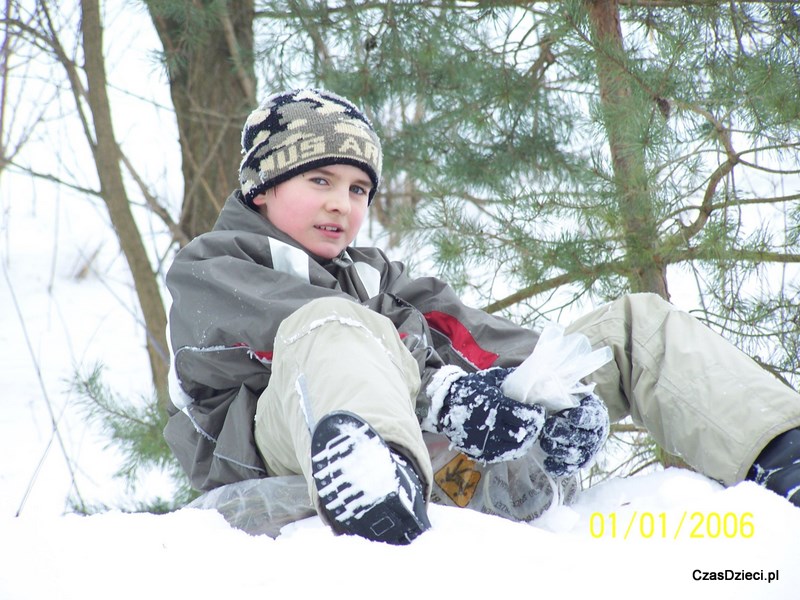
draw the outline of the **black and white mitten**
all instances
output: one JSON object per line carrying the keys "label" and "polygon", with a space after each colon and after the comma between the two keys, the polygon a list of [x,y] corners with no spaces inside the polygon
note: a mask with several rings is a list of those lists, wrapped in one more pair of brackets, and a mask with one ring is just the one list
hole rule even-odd
{"label": "black and white mitten", "polygon": [[511,369],[493,368],[469,374],[456,367],[443,367],[435,376],[428,391],[432,401],[431,413],[423,422],[423,429],[443,433],[451,441],[452,445],[468,456],[485,463],[492,463],[516,459],[525,454],[537,440],[545,420],[545,409],[540,406],[523,404],[505,396],[499,388]]}
{"label": "black and white mitten", "polygon": [[598,396],[591,394],[582,399],[578,406],[560,411],[547,418],[539,439],[540,446],[547,456],[544,461],[545,470],[552,476],[560,478],[573,474],[590,463],[602,447],[609,433],[610,423],[607,408]]}

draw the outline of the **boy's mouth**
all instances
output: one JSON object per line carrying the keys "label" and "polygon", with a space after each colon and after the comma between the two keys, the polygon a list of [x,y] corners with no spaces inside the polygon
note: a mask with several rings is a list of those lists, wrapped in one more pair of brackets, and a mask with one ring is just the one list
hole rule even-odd
{"label": "boy's mouth", "polygon": [[343,230],[342,228],[334,225],[315,225],[315,228],[323,231],[334,232],[342,232]]}

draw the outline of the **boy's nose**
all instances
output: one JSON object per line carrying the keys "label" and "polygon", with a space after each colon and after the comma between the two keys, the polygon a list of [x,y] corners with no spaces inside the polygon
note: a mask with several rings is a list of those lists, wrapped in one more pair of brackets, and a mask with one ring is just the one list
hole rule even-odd
{"label": "boy's nose", "polygon": [[350,211],[350,206],[349,189],[344,189],[342,190],[338,189],[329,195],[327,205],[328,210],[345,214]]}

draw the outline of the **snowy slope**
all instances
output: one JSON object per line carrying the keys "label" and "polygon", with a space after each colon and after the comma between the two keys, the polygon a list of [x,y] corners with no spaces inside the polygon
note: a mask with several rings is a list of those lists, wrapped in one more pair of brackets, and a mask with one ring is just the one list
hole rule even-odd
{"label": "snowy slope", "polygon": [[[316,516],[288,527],[278,539],[251,536],[231,528],[213,511],[186,510],[166,516],[107,514],[89,517],[32,515],[17,519],[0,517],[0,597],[18,599],[60,598],[235,597],[277,597],[292,593],[329,598],[387,598],[436,597],[439,593],[466,597],[585,598],[614,590],[629,598],[666,599],[684,593],[689,597],[790,599],[797,597],[800,527],[800,511],[751,484],[723,491],[701,478],[678,472],[667,472],[597,488],[572,509],[563,508],[539,526],[522,525],[467,510],[434,506],[431,510],[432,529],[407,547],[395,547],[352,537],[334,537]],[[673,539],[684,511],[696,511],[709,521],[715,516],[753,514],[753,537],[721,537],[693,539],[687,526]],[[765,577],[777,571],[778,581],[695,581],[700,572],[749,572]],[[589,524],[600,512],[608,525],[615,514],[620,527],[616,536],[592,537]],[[646,514],[667,525],[666,537],[659,527],[648,537]],[[632,533],[625,540],[623,527],[636,514]]]}

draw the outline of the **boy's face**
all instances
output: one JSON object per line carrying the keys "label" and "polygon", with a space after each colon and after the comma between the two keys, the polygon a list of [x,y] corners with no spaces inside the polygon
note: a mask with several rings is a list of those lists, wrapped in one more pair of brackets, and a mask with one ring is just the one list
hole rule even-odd
{"label": "boy's face", "polygon": [[330,259],[336,257],[354,240],[366,215],[369,194],[372,184],[367,174],[357,167],[343,164],[333,164],[310,170],[279,184],[253,200],[258,209],[271,223],[298,242],[308,251],[318,256]]}

